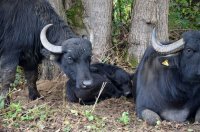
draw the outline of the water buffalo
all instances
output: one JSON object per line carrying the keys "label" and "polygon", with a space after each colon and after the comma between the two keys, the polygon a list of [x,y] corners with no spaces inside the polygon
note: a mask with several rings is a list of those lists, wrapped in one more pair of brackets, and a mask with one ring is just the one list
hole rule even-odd
{"label": "water buffalo", "polygon": [[122,69],[116,66],[107,64],[99,63],[95,63],[97,64],[91,64],[90,68],[92,76],[94,80],[94,84],[87,88],[78,88],[76,87],[73,79],[70,79],[67,83],[66,91],[67,99],[72,102],[79,102],[79,100],[81,104],[94,104],[95,101],[97,97],[104,81],[106,84],[102,93],[100,97],[100,100],[104,100],[105,99],[114,97],[115,98],[122,96],[130,97],[131,95],[131,78],[129,74]]}
{"label": "water buffalo", "polygon": [[0,74],[1,79],[0,96],[6,98],[4,103],[9,103],[9,99],[7,95],[9,91],[10,84],[15,80],[16,67],[19,65],[24,68],[25,76],[27,82],[29,93],[29,98],[33,100],[41,96],[40,95],[37,89],[36,85],[38,65],[44,57],[40,52],[44,48],[48,50],[54,58],[54,61],[62,68],[65,73],[76,81],[76,87],[86,87],[92,85],[92,78],[90,74],[89,67],[91,56],[91,51],[92,49],[90,41],[79,37],[73,32],[70,28],[56,13],[49,3],[45,0],[1,0],[0,3]]}
{"label": "water buffalo", "polygon": [[184,33],[181,39],[173,43],[162,43],[157,40],[155,30],[154,30],[152,34],[152,45],[147,48],[141,61],[138,67],[135,75],[136,83],[136,112],[138,117],[144,119],[150,124],[155,125],[157,120],[163,119],[165,120],[172,121],[183,122],[195,116],[196,121],[200,121],[200,114],[199,110],[200,104],[200,31],[189,31]]}
{"label": "water buffalo", "polygon": [[96,72],[99,74],[106,76],[118,89],[118,90],[122,92],[124,96],[129,97],[133,96],[132,95],[131,90],[132,88],[131,75],[127,72],[121,68],[120,68],[117,66],[109,64],[101,63],[95,63],[97,64],[92,64],[90,67],[91,71],[95,71]]}

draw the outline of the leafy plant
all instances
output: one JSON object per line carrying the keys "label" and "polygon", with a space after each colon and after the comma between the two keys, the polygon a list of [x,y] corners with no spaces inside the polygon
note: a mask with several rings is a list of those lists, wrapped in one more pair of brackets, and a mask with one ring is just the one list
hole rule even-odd
{"label": "leafy plant", "polygon": [[5,125],[10,125],[15,127],[19,126],[18,123],[21,122],[31,121],[35,120],[40,121],[45,121],[47,118],[50,112],[48,107],[45,105],[41,105],[33,107],[35,108],[27,109],[28,110],[23,109],[20,102],[16,102],[18,103],[11,103],[9,107],[7,109],[3,115],[4,120],[3,120]]}
{"label": "leafy plant", "polygon": [[20,103],[11,103],[9,107],[9,111],[5,114],[4,118],[8,118],[14,120],[18,118],[20,118],[21,115],[20,114],[22,111],[22,107]]}
{"label": "leafy plant", "polygon": [[83,22],[81,17],[83,16],[83,6],[81,0],[78,0],[74,1],[72,5],[66,12],[67,20],[69,24],[75,28],[76,27],[78,27],[83,28],[84,26]]}
{"label": "leafy plant", "polygon": [[34,116],[30,115],[25,115],[21,117],[21,120],[24,121],[30,121],[34,119]]}
{"label": "leafy plant", "polygon": [[125,36],[128,32],[131,21],[131,16],[132,4],[133,0],[114,0],[113,3],[113,34],[112,32],[113,38],[113,45],[118,44],[119,41],[123,40]]}
{"label": "leafy plant", "polygon": [[43,121],[47,119],[49,113],[48,109],[49,108],[45,106],[47,105],[39,105],[41,106],[37,106],[33,108],[28,110],[24,115],[22,115],[21,119],[22,121],[29,120],[38,119]]}
{"label": "leafy plant", "polygon": [[93,121],[95,118],[95,117],[90,111],[86,110],[84,113],[84,114],[87,118],[89,121]]}
{"label": "leafy plant", "polygon": [[64,127],[63,131],[66,132],[70,132],[71,131],[71,127],[67,126],[65,127]]}
{"label": "leafy plant", "polygon": [[200,29],[200,2],[194,3],[194,1],[190,0],[170,0],[169,17],[169,28],[172,29],[198,29],[196,30]]}
{"label": "leafy plant", "polygon": [[[115,55],[113,56],[111,56],[113,62],[119,63],[123,62],[127,63],[128,62],[127,58],[128,48],[128,36],[131,23],[131,20],[132,8],[134,0],[114,0],[113,2],[113,6],[112,23],[112,40],[113,48],[111,48],[115,51]],[[117,56],[114,60],[113,59],[113,58],[115,56]]]}
{"label": "leafy plant", "polygon": [[121,118],[120,116],[119,121],[125,125],[129,124],[130,121],[129,114],[128,112],[123,112]]}
{"label": "leafy plant", "polygon": [[22,85],[25,81],[22,68],[18,66],[16,70],[15,80],[11,85],[10,83],[11,89],[13,89],[17,87],[17,86]]}

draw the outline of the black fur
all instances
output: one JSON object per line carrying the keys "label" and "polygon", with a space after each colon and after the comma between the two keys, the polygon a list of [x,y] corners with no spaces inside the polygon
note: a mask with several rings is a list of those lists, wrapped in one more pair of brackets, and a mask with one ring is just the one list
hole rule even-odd
{"label": "black fur", "polygon": [[97,73],[103,75],[107,76],[107,77],[118,89],[118,90],[122,92],[124,96],[129,97],[133,96],[131,94],[132,84],[131,79],[131,75],[121,68],[118,67],[114,65],[105,64],[101,63],[95,63],[97,64],[92,64],[90,67],[90,69],[96,72],[99,72]]}
{"label": "black fur", "polygon": [[[23,67],[27,76],[26,78],[30,84],[29,87],[29,96],[31,99],[35,99],[40,96],[37,90],[35,82],[37,79],[36,72],[37,74],[37,67],[43,58],[42,54],[40,52],[43,48],[39,36],[41,31],[44,26],[50,23],[54,25],[48,29],[47,34],[47,39],[53,44],[62,46],[63,53],[59,54],[50,53],[56,57],[56,62],[61,66],[65,73],[71,77],[75,80],[77,80],[76,85],[81,88],[83,80],[92,80],[89,70],[89,66],[91,53],[91,44],[87,39],[80,38],[74,33],[72,31],[56,13],[54,10],[46,0],[1,0],[0,3],[0,72],[2,83],[2,87],[0,90],[1,95],[5,96],[8,92],[10,83],[14,82],[14,77],[17,65],[19,65]],[[72,50],[69,53],[68,49]],[[82,69],[83,71],[78,70],[76,69]]]}
{"label": "black fur", "polygon": [[[182,122],[192,117],[194,117],[200,105],[200,43],[200,31],[191,31],[183,34],[183,38],[185,43],[184,49],[177,53],[168,55],[161,55],[156,52],[152,47],[148,47],[145,52],[143,57],[138,67],[135,75],[136,89],[136,108],[137,116],[144,119],[148,121],[152,124],[150,120],[150,115],[153,117],[151,118],[157,117],[156,114],[160,116],[161,119],[166,119],[166,120]],[[164,60],[168,60],[170,66],[165,66],[161,64]],[[150,114],[146,114],[147,109],[151,111]],[[153,119],[154,123],[158,119]],[[155,115],[151,115],[153,111]]]}
{"label": "black fur", "polygon": [[81,88],[76,88],[73,80],[71,79],[67,82],[67,86],[66,88],[67,94],[66,92],[67,98],[68,100],[72,102],[79,102],[79,99],[81,99],[81,104],[94,104],[95,100],[98,95],[103,82],[107,82],[107,83],[100,97],[100,100],[103,100],[108,98],[115,97],[125,96],[130,97],[131,95],[131,79],[129,74],[122,69],[116,66],[112,65],[105,64],[101,63],[96,63],[98,64],[91,64],[90,68],[92,73],[92,76],[94,80],[93,86],[92,84],[90,88],[85,88],[79,89]]}
{"label": "black fur", "polygon": [[105,76],[99,75],[101,74],[92,73],[92,76],[94,80],[94,84],[87,88],[76,88],[74,81],[71,79],[68,80],[66,89],[66,93],[68,101],[73,102],[74,102],[86,105],[90,105],[94,104],[97,97],[99,93],[102,86],[103,82],[106,82],[106,84],[99,98],[99,101],[114,97],[115,98],[117,98],[121,96],[122,95],[121,91],[117,91],[119,90],[111,83],[109,79]]}

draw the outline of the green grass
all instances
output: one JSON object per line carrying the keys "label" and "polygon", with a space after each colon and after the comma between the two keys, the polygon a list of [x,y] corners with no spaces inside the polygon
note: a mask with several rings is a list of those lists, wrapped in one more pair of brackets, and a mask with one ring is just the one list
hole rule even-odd
{"label": "green grass", "polygon": [[23,107],[20,102],[11,103],[9,107],[3,110],[2,114],[3,118],[3,123],[5,128],[6,127],[10,126],[18,128],[20,123],[31,122],[37,121],[38,122],[46,121],[46,120],[50,113],[51,113],[49,108],[46,104],[35,106],[32,108],[27,109],[23,108]]}

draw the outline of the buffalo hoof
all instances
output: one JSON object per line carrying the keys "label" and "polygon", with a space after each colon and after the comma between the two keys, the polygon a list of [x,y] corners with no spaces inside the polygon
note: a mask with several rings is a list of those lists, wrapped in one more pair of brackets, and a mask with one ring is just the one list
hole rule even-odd
{"label": "buffalo hoof", "polygon": [[32,100],[36,100],[36,99],[41,97],[38,91],[31,91],[29,94],[29,99]]}
{"label": "buffalo hoof", "polygon": [[142,116],[143,120],[144,120],[150,125],[156,125],[157,123],[157,121],[161,121],[160,116],[156,113],[148,109],[146,109],[142,111]]}
{"label": "buffalo hoof", "polygon": [[200,123],[200,107],[196,113],[195,117],[195,121]]}
{"label": "buffalo hoof", "polygon": [[161,112],[160,115],[162,118],[168,121],[183,122],[185,122],[189,114],[189,110],[185,108],[186,109],[167,109]]}

